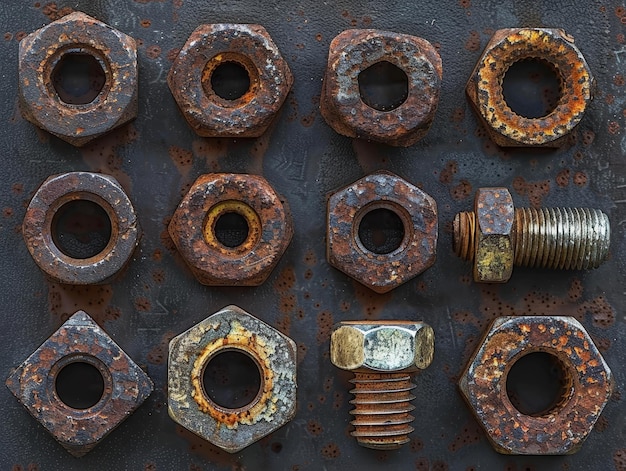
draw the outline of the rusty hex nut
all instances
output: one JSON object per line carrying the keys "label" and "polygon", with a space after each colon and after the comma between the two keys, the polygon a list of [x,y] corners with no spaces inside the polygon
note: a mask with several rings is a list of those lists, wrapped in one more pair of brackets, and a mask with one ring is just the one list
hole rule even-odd
{"label": "rusty hex nut", "polygon": [[[592,100],[595,83],[590,69],[580,50],[575,46],[573,38],[560,29],[538,28],[510,28],[496,31],[487,45],[466,86],[466,91],[470,101],[493,141],[500,146],[513,146],[524,147],[535,146],[558,147],[564,144],[566,135],[579,123]],[[506,102],[503,92],[502,82],[509,68],[517,62],[529,59],[539,59],[554,69],[560,81],[560,97],[555,109],[545,116],[537,118],[528,118],[515,113]]]}
{"label": "rusty hex nut", "polygon": [[[425,136],[433,122],[438,102],[442,76],[442,61],[434,47],[425,39],[404,34],[370,29],[354,29],[344,31],[334,38],[330,46],[320,105],[322,115],[328,124],[338,133],[346,136],[373,140],[396,146],[410,146]],[[406,84],[404,92],[394,104],[374,103],[367,98],[363,91],[367,73],[379,74],[374,70],[382,64],[389,66],[404,79],[399,82]],[[378,86],[381,78],[375,78]]]}
{"label": "rusty hex nut", "polygon": [[[83,311],[78,311],[72,316],[10,375],[6,382],[8,388],[38,422],[71,454],[79,458],[91,450],[143,403],[153,390],[153,383],[143,370]],[[96,370],[102,378],[102,396],[88,407],[74,403],[82,393],[75,392],[63,398],[59,384],[65,368],[78,363]]]}
{"label": "rusty hex nut", "polygon": [[53,280],[61,283],[83,285],[107,282],[127,264],[139,242],[141,230],[133,206],[120,184],[112,176],[88,172],[71,172],[64,174],[50,176],[37,191],[30,202],[22,226],[22,233],[29,252],[40,269]]}
{"label": "rusty hex nut", "polygon": [[[167,78],[170,89],[181,111],[191,128],[199,135],[205,137],[258,137],[264,133],[276,116],[292,86],[293,77],[286,62],[264,27],[253,24],[207,24],[200,26],[192,33],[175,60]],[[249,85],[244,94],[219,92],[215,80],[223,66],[232,67],[247,76]]]}
{"label": "rusty hex nut", "polygon": [[[485,430],[493,446],[498,452],[508,454],[553,455],[570,454],[578,451],[595,424],[612,393],[613,385],[612,373],[592,340],[581,324],[572,317],[548,316],[515,316],[496,319],[470,361],[459,382],[461,392],[478,421]],[[508,379],[516,362],[530,354],[547,354],[552,357],[563,376],[559,397],[545,410],[523,414],[513,402],[508,392]]]}
{"label": "rusty hex nut", "polygon": [[22,114],[28,121],[75,146],[80,146],[135,118],[137,113],[137,92],[138,86],[136,45],[133,38],[81,12],[74,12],[26,36],[19,44],[19,97]]}
{"label": "rusty hex nut", "polygon": [[[294,341],[265,323],[236,306],[230,305],[212,315],[171,340],[169,347],[168,376],[168,397],[169,413],[172,419],[195,434],[230,453],[235,453],[248,446],[281,427],[294,417],[296,410],[296,345]],[[205,389],[206,381],[203,377],[208,364],[219,354],[233,351],[246,355],[252,360],[258,369],[261,381],[259,391],[251,402],[241,407],[231,408],[216,403]]]}
{"label": "rusty hex nut", "polygon": [[[327,259],[331,265],[378,293],[385,293],[413,278],[432,266],[435,260],[438,234],[438,220],[436,201],[423,191],[395,174],[383,170],[369,175],[334,193],[328,198],[327,233]],[[374,222],[372,242],[366,243],[362,231],[365,219],[375,212],[396,221],[402,226],[398,234],[389,234],[386,227],[375,227],[379,221]],[[392,238],[397,242],[381,251],[376,247],[385,247]],[[381,246],[376,239],[382,239]]]}

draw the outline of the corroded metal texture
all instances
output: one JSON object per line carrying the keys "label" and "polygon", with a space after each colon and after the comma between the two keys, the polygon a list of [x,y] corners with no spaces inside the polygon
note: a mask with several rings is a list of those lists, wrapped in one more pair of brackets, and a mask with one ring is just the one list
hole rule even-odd
{"label": "corroded metal texture", "polygon": [[[574,39],[561,29],[537,28],[510,28],[496,31],[487,45],[466,86],[466,91],[471,103],[479,116],[493,141],[501,146],[535,146],[558,147],[563,145],[566,137],[581,120],[593,97],[594,79],[590,69],[580,50],[574,44]],[[503,94],[502,81],[507,71],[514,63],[530,58],[544,60],[557,72],[560,82],[560,97],[555,109],[547,115],[539,118],[528,118],[515,113],[508,105]]]}
{"label": "corroded metal texture", "polygon": [[[206,285],[241,286],[254,286],[262,284],[277,264],[290,243],[293,233],[291,218],[288,206],[263,177],[243,174],[207,174],[201,176],[195,181],[175,212],[169,225],[169,233],[178,250],[199,282]],[[248,230],[244,242],[233,247],[224,245],[216,234],[215,226],[220,217],[228,213],[240,215],[244,220]]]}
{"label": "corroded metal texture", "polygon": [[[153,383],[143,370],[83,311],[78,311],[71,317],[10,375],[6,382],[7,386],[30,413],[71,455],[81,457],[92,449],[144,402],[153,390]],[[63,402],[57,394],[55,384],[57,376],[63,367],[76,362],[88,363],[98,369],[104,381],[104,392],[96,404],[86,409],[76,409]]]}
{"label": "corroded metal texture", "polygon": [[[385,171],[380,171],[369,175],[334,193],[328,198],[327,235],[327,257],[330,264],[376,292],[384,293],[397,287],[428,269],[435,262],[438,230],[437,206],[433,198],[417,187],[396,175]],[[404,235],[398,247],[389,253],[374,253],[365,247],[359,237],[359,226],[364,216],[377,209],[384,209],[392,212],[401,219],[404,230]]]}
{"label": "corroded metal texture", "polygon": [[[253,24],[207,24],[200,26],[192,33],[174,61],[167,78],[170,89],[181,111],[188,123],[198,135],[206,137],[257,137],[264,133],[277,114],[292,86],[293,78],[288,65],[264,27]],[[247,92],[235,99],[226,99],[217,94],[211,84],[211,77],[216,68],[225,63],[233,63],[245,69],[250,83]]]}
{"label": "corroded metal texture", "polygon": [[[23,117],[41,128],[76,146],[80,146],[135,118],[137,113],[137,93],[138,85],[136,44],[133,38],[81,12],[74,12],[49,24],[25,37],[19,44],[19,97]],[[104,75],[104,82],[101,90],[93,100],[82,104],[71,104],[63,100],[55,89],[52,76],[56,66],[64,59],[73,55],[89,55],[97,61]]]}
{"label": "corroded metal texture", "polygon": [[[373,140],[396,146],[410,146],[425,136],[431,126],[437,107],[442,77],[442,61],[437,51],[427,40],[409,35],[371,29],[350,29],[342,32],[331,41],[319,109],[327,123],[337,132],[346,136]],[[364,70],[382,61],[389,62],[405,72],[408,83],[408,95],[402,104],[389,111],[382,111],[366,104],[360,93],[359,76]]]}
{"label": "corroded metal texture", "polygon": [[[117,180],[111,176],[88,172],[71,172],[48,177],[39,188],[28,205],[22,226],[22,233],[27,247],[34,260],[42,271],[52,279],[61,283],[81,285],[102,283],[108,281],[128,263],[139,241],[141,232],[135,211],[130,200]],[[55,241],[54,217],[63,205],[77,201],[86,201],[95,203],[105,211],[111,224],[111,234],[108,242],[102,251],[88,258],[73,258],[62,251]]]}
{"label": "corroded metal texture", "polygon": [[[229,453],[235,453],[278,429],[294,417],[296,410],[296,345],[290,338],[236,306],[230,305],[212,315],[171,340],[169,347],[168,376],[168,397],[169,413],[172,419],[184,427]],[[233,350],[248,355],[256,364],[260,372],[261,386],[255,398],[247,405],[234,409],[219,405],[210,398],[204,389],[202,376],[208,362],[220,353]]]}
{"label": "corroded metal texture", "polygon": [[[613,390],[612,374],[593,341],[580,323],[571,317],[549,316],[500,317],[493,322],[481,344],[472,357],[459,382],[461,392],[497,451],[509,454],[569,454],[578,451],[597,421]],[[507,393],[507,376],[515,362],[532,352],[544,352],[554,356],[566,373],[563,394],[552,408],[537,415],[527,415],[516,409]]]}
{"label": "corroded metal texture", "polygon": [[409,435],[414,429],[410,425],[415,418],[409,413],[416,408],[409,403],[415,398],[410,391],[416,387],[411,382],[411,375],[418,369],[426,369],[432,361],[434,354],[434,332],[430,326],[422,322],[400,321],[345,321],[335,326],[331,336],[330,349],[331,362],[338,368],[354,372],[355,376],[351,381],[355,387],[350,392],[356,397],[350,402],[356,406],[350,413],[356,417],[351,423],[356,429],[351,433],[361,446],[374,449],[385,450],[397,449],[410,441]]}

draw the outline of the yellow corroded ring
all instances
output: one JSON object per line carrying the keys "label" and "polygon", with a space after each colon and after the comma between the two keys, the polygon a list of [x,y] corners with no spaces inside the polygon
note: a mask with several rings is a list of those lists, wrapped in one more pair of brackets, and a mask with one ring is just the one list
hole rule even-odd
{"label": "yellow corroded ring", "polygon": [[[261,238],[262,226],[261,220],[255,210],[243,201],[232,200],[228,200],[217,203],[207,213],[204,224],[203,233],[205,241],[212,247],[227,255],[239,256],[253,250]],[[218,220],[227,213],[236,213],[244,218],[248,227],[248,234],[246,240],[241,244],[235,247],[228,247],[221,243],[216,235],[215,226]]]}

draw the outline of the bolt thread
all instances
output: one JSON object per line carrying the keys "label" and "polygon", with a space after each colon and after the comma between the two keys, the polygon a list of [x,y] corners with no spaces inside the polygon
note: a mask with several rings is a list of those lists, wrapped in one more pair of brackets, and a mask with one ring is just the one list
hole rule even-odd
{"label": "bolt thread", "polygon": [[407,372],[397,373],[364,373],[356,372],[355,377],[351,382],[356,386],[350,391],[355,397],[351,402],[355,407],[350,413],[355,417],[351,423],[355,428],[352,434],[361,446],[374,449],[385,450],[396,449],[411,440],[407,437],[414,429],[409,425],[415,418],[409,413],[416,408],[409,402],[415,398],[410,391],[416,387],[411,382],[411,374]]}

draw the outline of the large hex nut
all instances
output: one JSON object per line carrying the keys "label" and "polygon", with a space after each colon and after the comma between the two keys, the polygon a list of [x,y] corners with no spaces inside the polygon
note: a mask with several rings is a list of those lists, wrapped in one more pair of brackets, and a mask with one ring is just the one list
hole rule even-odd
{"label": "large hex nut", "polygon": [[[136,45],[133,38],[81,12],[74,12],[26,36],[19,44],[19,95],[23,117],[41,128],[76,146],[80,146],[135,118],[137,113],[137,60]],[[98,80],[104,78],[101,89],[95,98],[84,104],[84,100],[74,104],[63,100],[55,87],[54,72],[66,60],[81,56],[89,56],[91,64],[78,65],[73,70],[85,75],[85,68],[100,68]]]}
{"label": "large hex nut", "polygon": [[[276,116],[292,86],[293,78],[290,69],[266,30],[262,26],[253,24],[206,24],[198,27],[191,35],[175,60],[167,78],[170,89],[187,122],[198,135],[206,137],[257,137],[264,133]],[[233,64],[244,69],[249,81],[248,89],[242,96],[232,99],[218,95],[212,83],[213,74],[224,64]]]}
{"label": "large hex nut", "polygon": [[[169,414],[174,421],[213,444],[230,453],[237,452],[276,430],[292,419],[296,410],[296,344],[288,337],[236,306],[228,306],[171,340],[169,347],[168,380],[168,394]],[[204,389],[203,374],[208,363],[218,354],[233,350],[249,356],[259,369],[261,384],[259,392],[251,402],[243,407],[232,409],[219,405],[212,400]]]}
{"label": "large hex nut", "polygon": [[[178,250],[200,283],[211,286],[254,286],[262,284],[274,268],[289,245],[293,232],[289,208],[265,179],[259,176],[242,174],[205,174],[197,179],[179,205],[169,224],[169,233]],[[216,228],[222,216],[234,213],[244,219],[247,227],[247,236],[241,244],[233,246],[224,245]]]}
{"label": "large hex nut", "polygon": [[[342,31],[331,43],[320,105],[322,116],[335,131],[345,136],[369,139],[397,146],[410,146],[425,136],[433,122],[438,102],[442,76],[442,62],[438,53],[427,40],[413,36],[371,29]],[[406,98],[399,106],[389,110],[376,108],[367,104],[362,97],[360,80],[362,72],[382,62],[390,63],[405,74],[407,83]]]}
{"label": "large hex nut", "polygon": [[[493,141],[501,146],[535,146],[560,147],[565,141],[565,137],[581,120],[593,97],[594,79],[588,65],[579,49],[575,46],[573,38],[560,29],[536,28],[510,28],[496,31],[481,56],[467,84],[466,91],[469,99]],[[514,63],[531,58],[544,60],[557,71],[561,85],[559,101],[555,109],[546,116],[537,118],[527,118],[512,111],[504,98],[502,82],[507,71]]]}
{"label": "large hex nut", "polygon": [[[546,316],[499,317],[492,324],[486,336],[472,357],[459,382],[461,392],[497,451],[507,454],[569,454],[578,451],[595,424],[611,395],[613,387],[612,373],[592,340],[581,324],[572,317]],[[538,415],[527,415],[519,411],[512,403],[507,392],[507,379],[513,365],[525,355],[536,352],[544,352],[553,356],[564,371],[563,397],[550,409]]]}
{"label": "large hex nut", "polygon": [[[393,289],[428,269],[435,262],[438,231],[438,222],[436,202],[425,192],[396,175],[389,172],[381,171],[369,175],[338,191],[331,195],[328,201],[327,236],[327,259],[330,264],[376,292],[384,293]],[[391,211],[401,220],[404,234],[397,248],[387,253],[376,253],[366,248],[359,235],[359,228],[364,217],[371,212],[380,209]]]}
{"label": "large hex nut", "polygon": [[[140,239],[140,229],[135,211],[128,197],[116,179],[108,175],[86,172],[71,172],[49,177],[36,192],[27,209],[22,228],[23,236],[30,254],[41,270],[55,281],[68,284],[94,284],[107,282],[128,263]],[[88,254],[87,258],[78,258],[72,253],[68,255],[61,247],[55,216],[65,207],[78,202],[92,202],[104,211],[110,223],[110,237],[103,250],[96,254]],[[80,232],[67,242],[80,247],[88,251],[91,238],[89,231],[91,226],[98,226],[101,222],[96,218],[87,218],[80,214],[70,224]]]}
{"label": "large hex nut", "polygon": [[[90,451],[144,402],[153,390],[153,384],[144,371],[83,311],[78,311],[71,317],[10,375],[6,382],[9,389],[37,421],[46,428],[63,447],[73,455],[79,457]],[[87,409],[71,407],[60,398],[57,389],[57,379],[62,370],[73,363],[85,363],[97,369],[103,379],[103,392],[101,398],[92,406]]]}

